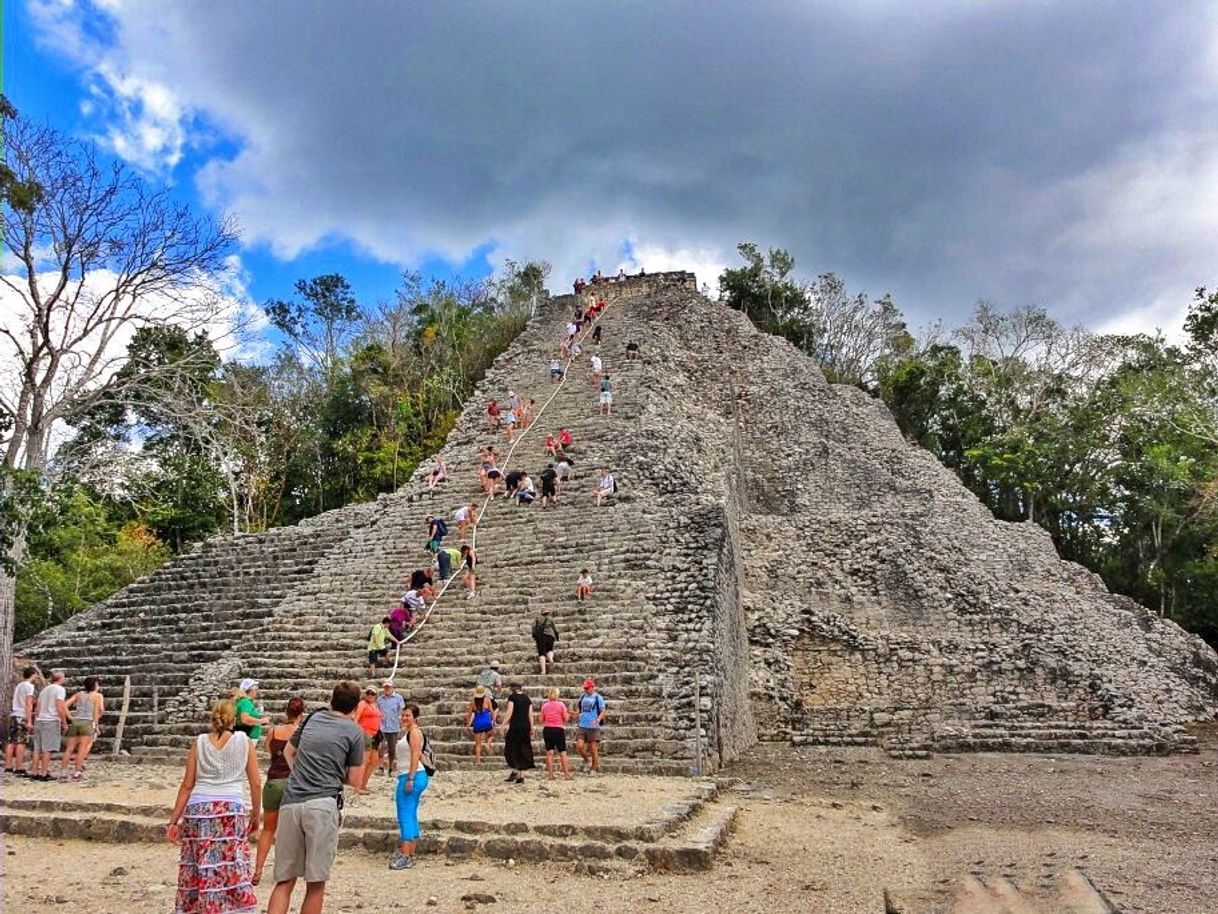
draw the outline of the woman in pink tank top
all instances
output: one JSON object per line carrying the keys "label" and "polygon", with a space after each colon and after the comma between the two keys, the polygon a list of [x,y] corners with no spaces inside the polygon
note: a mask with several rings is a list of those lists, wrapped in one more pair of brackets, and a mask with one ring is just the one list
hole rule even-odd
{"label": "woman in pink tank top", "polygon": [[546,757],[545,766],[546,778],[551,780],[555,778],[554,763],[554,755],[558,754],[562,772],[566,780],[572,779],[566,747],[566,725],[570,715],[567,705],[559,699],[559,689],[551,688],[547,694],[547,701],[542,704],[540,711]]}

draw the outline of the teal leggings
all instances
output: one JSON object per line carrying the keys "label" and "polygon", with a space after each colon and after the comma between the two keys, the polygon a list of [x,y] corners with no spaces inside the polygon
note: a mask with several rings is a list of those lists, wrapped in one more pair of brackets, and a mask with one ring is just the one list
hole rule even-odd
{"label": "teal leggings", "polygon": [[422,794],[429,784],[429,778],[425,770],[421,767],[415,772],[412,790],[407,790],[408,775],[404,774],[399,775],[397,787],[395,794],[396,808],[401,841],[416,841],[421,836],[418,818],[418,809]]}

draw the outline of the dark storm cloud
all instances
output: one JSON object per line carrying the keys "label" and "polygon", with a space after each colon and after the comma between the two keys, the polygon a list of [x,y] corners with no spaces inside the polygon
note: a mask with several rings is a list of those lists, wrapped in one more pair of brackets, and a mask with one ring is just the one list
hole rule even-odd
{"label": "dark storm cloud", "polygon": [[769,3],[321,3],[306,9],[298,3],[119,4],[115,44],[98,59],[113,74],[168,88],[185,113],[202,114],[242,144],[234,160],[213,162],[198,179],[209,200],[238,212],[250,232],[288,254],[327,235],[349,235],[379,257],[408,263],[435,251],[458,261],[489,240],[511,256],[549,258],[565,271],[616,263],[624,239],[649,252],[689,250],[723,263],[741,238],[790,248],[805,271],[836,270],[855,286],[892,293],[919,320],[962,313],[980,296],[1006,303],[1045,302],[1065,317],[1100,324],[1123,310],[1143,309],[1140,321],[1167,320],[1193,284],[1213,279],[1212,232],[1218,225],[1218,139],[1212,127],[1218,82],[1213,3],[848,3]]}

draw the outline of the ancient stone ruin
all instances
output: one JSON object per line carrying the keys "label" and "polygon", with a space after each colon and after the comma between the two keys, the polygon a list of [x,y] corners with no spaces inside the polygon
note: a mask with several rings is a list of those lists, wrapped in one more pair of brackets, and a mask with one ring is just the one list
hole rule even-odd
{"label": "ancient stone ruin", "polygon": [[[69,622],[18,646],[19,654],[67,671],[72,681],[98,674],[112,697],[130,674],[133,694],[123,744],[139,757],[177,755],[200,726],[206,705],[243,676],[259,677],[266,709],[277,712],[292,693],[319,704],[340,676],[367,680],[363,653],[369,628],[399,598],[410,571],[424,562],[425,518],[474,499],[476,448],[494,440],[484,427],[483,404],[508,388],[548,406],[509,464],[540,472],[545,433],[565,426],[574,434],[577,475],[553,511],[494,502],[479,527],[480,596],[470,601],[454,586],[402,653],[398,687],[422,704],[431,739],[449,764],[470,752],[459,718],[477,672],[493,658],[532,692],[556,684],[570,700],[591,675],[610,702],[606,755],[618,770],[686,773],[694,764],[710,771],[760,739],[841,745],[876,744],[897,755],[975,749],[1142,753],[1189,750],[1188,721],[1213,718],[1218,703],[1218,656],[1198,638],[1105,588],[1096,575],[1059,559],[1046,533],[1033,525],[998,522],[933,456],[905,442],[883,405],[856,389],[828,384],[813,362],[784,341],[756,331],[744,316],[699,295],[692,273],[668,273],[594,287],[608,302],[600,351],[616,386],[613,418],[598,417],[585,354],[558,386],[545,371],[576,299],[551,297],[481,383],[443,449],[452,480],[434,499],[427,496],[426,465],[397,493],[260,535],[215,538]],[[530,625],[541,609],[551,608],[560,630],[557,671],[542,681],[533,663]],[[608,505],[595,509],[591,496],[600,466],[614,470],[621,490]],[[574,579],[585,566],[597,582],[591,602],[573,600]],[[638,344],[643,358],[626,362],[624,346]]]}

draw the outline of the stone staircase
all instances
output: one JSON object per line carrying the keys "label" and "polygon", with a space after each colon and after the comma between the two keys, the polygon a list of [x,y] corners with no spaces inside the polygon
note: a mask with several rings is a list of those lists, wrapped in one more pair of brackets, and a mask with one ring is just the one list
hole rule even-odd
{"label": "stone staircase", "polygon": [[151,727],[154,713],[161,711],[200,668],[228,655],[236,642],[260,629],[268,613],[297,585],[308,578],[323,555],[341,541],[368,512],[363,508],[325,514],[300,527],[275,529],[264,534],[214,538],[136,582],[94,608],[17,646],[20,655],[37,661],[45,669],[62,668],[75,683],[92,674],[102,679],[110,701],[104,724],[112,727],[117,719],[124,676],[131,676],[131,701],[126,730],[134,740]]}
{"label": "stone staircase", "polygon": [[[626,363],[623,350],[629,338],[647,338],[647,316],[625,305],[631,296],[624,286],[607,290],[601,353],[617,387],[612,417],[597,416],[597,391],[589,382],[588,349],[561,386],[550,383],[545,364],[556,350],[575,298],[555,297],[490,370],[443,448],[450,483],[429,494],[423,465],[405,488],[370,505],[332,513],[310,527],[276,531],[263,539],[302,559],[290,566],[257,556],[262,539],[217,539],[113,599],[110,604],[20,647],[23,654],[68,670],[74,680],[93,673],[102,676],[114,708],[117,677],[131,672],[135,699],[123,743],[145,760],[176,758],[200,726],[208,703],[245,675],[260,679],[264,709],[277,714],[290,695],[302,695],[311,706],[325,702],[336,679],[380,682],[385,672],[368,675],[364,655],[368,629],[395,604],[412,569],[424,566],[425,518],[480,499],[475,471],[479,446],[495,441],[503,453],[510,445],[486,430],[481,407],[510,388],[548,407],[505,466],[538,474],[545,465],[544,435],[563,426],[572,431],[577,472],[554,509],[492,501],[478,525],[479,596],[469,601],[456,581],[402,652],[398,691],[420,704],[426,728],[443,765],[465,764],[473,748],[461,725],[475,675],[493,658],[537,700],[551,686],[573,701],[585,677],[594,676],[611,709],[604,745],[607,770],[686,774],[694,761],[692,669],[713,651],[713,634],[695,607],[713,602],[710,587],[695,578],[704,561],[687,496],[665,497],[673,482],[638,448],[643,413],[663,402],[664,372],[655,358]],[[529,628],[542,609],[550,610],[561,632],[555,671],[542,680],[537,670]],[[614,501],[596,509],[592,495],[601,465],[614,469],[621,491]],[[582,567],[590,569],[596,585],[590,602],[575,601],[573,584]],[[154,687],[160,697],[155,720],[149,698]],[[702,737],[712,749],[709,712]]]}
{"label": "stone staircase", "polygon": [[[761,738],[834,746],[877,745],[902,758],[943,750],[1013,750],[1149,753],[1195,750],[1186,722],[1213,717],[1218,706],[1218,656],[1203,641],[1106,589],[1096,576],[1059,558],[1040,527],[998,522],[933,456],[906,443],[883,405],[855,389],[828,384],[813,362],[784,341],[757,332],[744,316],[696,294],[692,274],[663,274],[604,287],[602,358],[616,385],[613,416],[599,417],[585,352],[558,387],[547,376],[575,297],[551,297],[480,383],[442,449],[451,482],[429,494],[424,464],[398,492],[259,537],[217,538],[91,611],[20,646],[17,652],[81,678],[98,674],[114,708],[123,675],[131,674],[135,694],[125,742],[139,759],[173,758],[202,725],[207,705],[245,675],[261,679],[264,708],[275,715],[293,693],[320,705],[337,678],[379,681],[363,664],[368,628],[397,601],[412,570],[424,563],[425,518],[475,500],[478,448],[497,439],[485,428],[484,404],[511,389],[547,408],[505,466],[541,472],[545,434],[565,425],[574,435],[577,474],[552,510],[493,501],[479,524],[480,596],[471,601],[454,585],[402,653],[398,688],[418,704],[444,766],[467,765],[472,747],[459,726],[477,672],[493,658],[536,699],[551,685],[571,700],[589,675],[609,700],[606,767],[629,772],[672,773],[713,769]],[[543,681],[536,671],[529,626],[543,608],[551,609],[561,633],[556,670]],[[591,499],[601,465],[613,469],[622,491],[599,509]],[[597,582],[592,602],[575,602],[574,579],[587,566]],[[642,360],[625,362],[624,347],[632,339],[642,346]]]}

